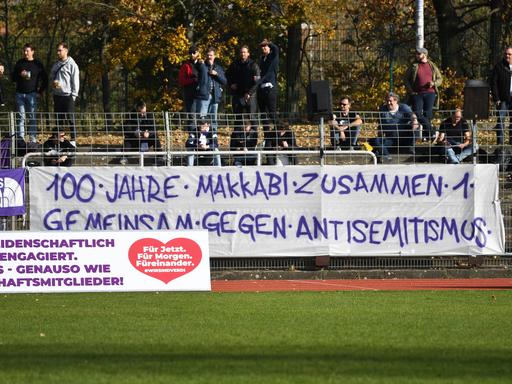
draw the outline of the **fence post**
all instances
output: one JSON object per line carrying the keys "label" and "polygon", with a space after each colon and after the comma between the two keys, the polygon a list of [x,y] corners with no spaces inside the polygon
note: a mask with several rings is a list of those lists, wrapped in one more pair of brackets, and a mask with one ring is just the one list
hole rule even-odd
{"label": "fence post", "polygon": [[11,138],[11,146],[9,162],[9,167],[12,168],[14,164],[13,163],[13,158],[15,157],[15,153],[17,148],[16,137],[16,112],[9,112],[9,135]]}
{"label": "fence post", "polygon": [[164,126],[166,134],[166,164],[167,166],[171,166],[172,162],[170,148],[171,150],[171,140],[170,119],[170,114],[167,110],[165,113],[164,111]]}

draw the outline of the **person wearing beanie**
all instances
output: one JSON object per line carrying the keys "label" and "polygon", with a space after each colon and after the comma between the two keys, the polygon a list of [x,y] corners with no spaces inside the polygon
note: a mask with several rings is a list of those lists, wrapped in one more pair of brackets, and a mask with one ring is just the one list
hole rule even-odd
{"label": "person wearing beanie", "polygon": [[433,110],[434,106],[439,107],[439,88],[442,83],[442,75],[436,64],[428,58],[428,49],[421,47],[417,48],[414,62],[410,65],[405,74],[405,84],[409,97],[409,103],[417,117],[420,123],[426,131],[429,137],[435,138],[436,134],[432,128],[431,120],[433,116]]}

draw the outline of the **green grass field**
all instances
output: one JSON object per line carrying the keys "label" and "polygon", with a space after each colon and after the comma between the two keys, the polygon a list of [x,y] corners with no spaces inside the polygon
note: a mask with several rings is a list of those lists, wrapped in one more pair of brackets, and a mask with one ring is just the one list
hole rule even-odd
{"label": "green grass field", "polygon": [[295,383],[512,383],[512,291],[416,291],[412,292],[354,292],[196,293],[50,294],[0,295],[0,383],[46,383]]}

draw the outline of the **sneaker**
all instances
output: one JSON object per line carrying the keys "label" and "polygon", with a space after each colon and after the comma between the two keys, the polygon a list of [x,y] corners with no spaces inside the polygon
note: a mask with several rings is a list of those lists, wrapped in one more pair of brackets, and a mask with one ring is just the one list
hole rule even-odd
{"label": "sneaker", "polygon": [[120,163],[120,164],[124,166],[125,165],[128,163],[128,159],[126,158],[121,158]]}

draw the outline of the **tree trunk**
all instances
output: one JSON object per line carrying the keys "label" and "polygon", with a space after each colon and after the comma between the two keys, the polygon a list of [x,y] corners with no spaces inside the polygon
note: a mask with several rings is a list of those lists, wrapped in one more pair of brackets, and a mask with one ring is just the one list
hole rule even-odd
{"label": "tree trunk", "polygon": [[491,16],[489,36],[489,59],[490,67],[500,59],[502,55],[503,24],[502,20],[502,16],[504,11],[504,0],[490,0],[490,5],[492,14]]}
{"label": "tree trunk", "polygon": [[300,58],[301,54],[301,38],[302,34],[301,23],[297,23],[288,28],[288,36],[286,58],[286,97],[285,101],[286,103],[286,112],[298,112],[298,99],[299,77],[301,62]]}
{"label": "tree trunk", "polygon": [[461,75],[463,71],[461,51],[462,51],[461,39],[459,35],[461,32],[459,28],[460,19],[456,12],[454,5],[452,1],[442,0],[433,0],[433,4],[435,9],[438,23],[438,37],[441,53],[441,66],[444,68],[451,68]]}
{"label": "tree trunk", "polygon": [[109,34],[108,33],[108,24],[104,30],[102,36],[102,44],[100,48],[100,58],[102,65],[102,75],[101,79],[102,89],[102,99],[103,109],[106,114],[111,114],[111,101],[110,103],[111,94],[109,74],[109,67],[105,53],[105,48],[107,44]]}

